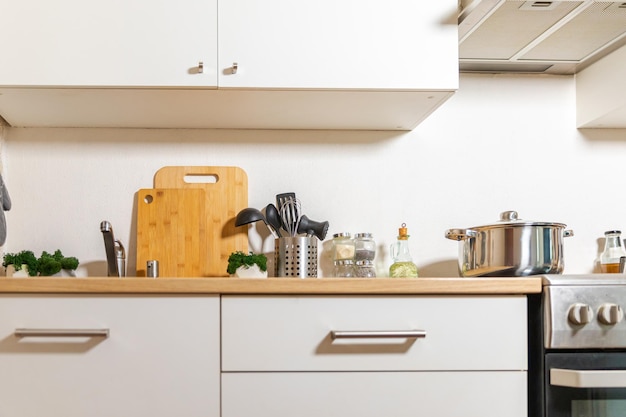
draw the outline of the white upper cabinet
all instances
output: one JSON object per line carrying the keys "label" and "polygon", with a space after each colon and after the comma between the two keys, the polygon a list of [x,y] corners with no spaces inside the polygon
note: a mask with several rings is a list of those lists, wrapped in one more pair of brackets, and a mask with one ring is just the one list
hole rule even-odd
{"label": "white upper cabinet", "polygon": [[448,99],[458,89],[458,47],[457,0],[353,0],[304,2],[289,0],[115,0],[104,2],[89,0],[0,0],[2,52],[0,71],[0,114],[11,126],[84,127],[213,128],[411,130]]}
{"label": "white upper cabinet", "polygon": [[[96,1],[90,0],[57,0],[53,1],[31,0],[0,0],[0,35],[2,39],[2,64],[0,68],[0,86],[206,86],[217,87],[217,0],[179,0],[175,1],[125,0]],[[203,72],[199,71],[199,62],[203,62]]]}
{"label": "white upper cabinet", "polygon": [[626,72],[626,45],[596,62],[576,75],[577,128],[626,128],[626,83],[624,83],[623,76]]}
{"label": "white upper cabinet", "polygon": [[[219,6],[219,87],[298,89],[302,88],[323,89],[447,90],[456,88],[458,76],[457,35],[454,1],[429,2],[418,0],[342,0],[320,0],[313,2],[286,0],[223,0]],[[237,71],[233,75],[232,64],[237,62]]]}

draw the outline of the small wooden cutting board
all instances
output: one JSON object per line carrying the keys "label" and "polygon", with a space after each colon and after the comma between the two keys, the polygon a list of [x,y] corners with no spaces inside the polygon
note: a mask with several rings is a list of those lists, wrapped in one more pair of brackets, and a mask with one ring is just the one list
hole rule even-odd
{"label": "small wooden cutting board", "polygon": [[157,189],[140,189],[137,194],[137,276],[146,276],[146,264],[148,260],[157,260],[159,264],[159,276],[166,277],[200,277],[209,275],[206,232],[207,219],[205,207],[207,202],[204,190],[200,189]]}

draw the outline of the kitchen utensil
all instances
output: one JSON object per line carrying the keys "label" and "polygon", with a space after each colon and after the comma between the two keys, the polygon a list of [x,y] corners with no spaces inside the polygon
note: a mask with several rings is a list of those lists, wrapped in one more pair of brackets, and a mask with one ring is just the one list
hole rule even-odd
{"label": "kitchen utensil", "polygon": [[280,231],[282,223],[278,210],[275,205],[270,203],[266,206],[265,210],[265,214],[266,218],[268,224],[273,228],[277,235],[277,237],[282,237],[282,233]]}
{"label": "kitchen utensil", "polygon": [[309,219],[306,215],[302,215],[299,220],[297,231],[298,234],[302,233],[306,233],[308,237],[314,235],[320,240],[324,240],[326,236],[329,226],[329,221],[319,222]]}
{"label": "kitchen utensil", "polygon": [[[246,229],[235,226],[235,218],[237,213],[248,206],[248,183],[247,176],[244,170],[238,167],[214,166],[170,166],[159,169],[156,173],[154,179],[154,188],[199,189],[204,190],[205,196],[204,213],[200,215],[205,218],[207,227],[204,237],[204,242],[200,242],[206,249],[202,256],[207,257],[207,273],[203,276],[218,277],[229,276],[226,272],[229,257],[232,252],[239,251],[246,253],[248,249],[248,234]],[[163,260],[156,258],[160,260],[161,267],[160,276],[167,276],[163,267]]]}
{"label": "kitchen utensil", "polygon": [[237,214],[235,222],[235,226],[240,226],[255,222],[260,221],[266,222],[265,216],[263,215],[261,211],[255,208],[244,208]]}
{"label": "kitchen utensil", "polygon": [[[238,213],[236,217],[235,224],[236,226],[240,226],[256,222],[261,220],[267,227],[268,225],[265,217],[261,211],[257,209],[253,208],[245,208]],[[268,228],[275,238],[278,238],[278,236],[272,228],[268,226]]]}
{"label": "kitchen utensil", "polygon": [[146,265],[149,260],[159,260],[159,271],[161,276],[170,277],[194,277],[209,276],[210,268],[206,235],[207,229],[207,218],[205,208],[206,198],[204,190],[200,189],[140,189],[137,194],[137,276],[147,276]]}
{"label": "kitchen utensil", "polygon": [[280,210],[280,216],[283,223],[283,227],[287,232],[289,236],[294,237],[296,236],[300,221],[300,216],[301,208],[300,201],[296,199],[289,198],[282,203]]}
{"label": "kitchen utensil", "polygon": [[276,207],[280,212],[281,208],[285,201],[290,200],[295,200],[296,196],[294,192],[286,192],[288,193],[284,193],[278,194],[276,196]]}
{"label": "kitchen utensil", "polygon": [[541,274],[561,274],[564,268],[563,251],[563,238],[573,236],[573,231],[565,229],[566,225],[561,223],[524,221],[518,218],[518,213],[513,210],[501,213],[499,222],[493,224],[465,229],[450,229],[445,232],[445,238],[459,241],[459,271],[461,275],[466,277],[481,276],[525,276]]}

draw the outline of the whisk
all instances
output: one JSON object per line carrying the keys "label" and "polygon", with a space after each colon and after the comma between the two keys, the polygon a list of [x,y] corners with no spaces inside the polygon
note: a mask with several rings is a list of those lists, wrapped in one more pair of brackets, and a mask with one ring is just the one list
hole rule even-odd
{"label": "whisk", "polygon": [[280,213],[283,227],[287,232],[289,236],[294,237],[298,234],[298,230],[301,218],[301,205],[300,201],[296,198],[289,198],[284,201],[280,207]]}

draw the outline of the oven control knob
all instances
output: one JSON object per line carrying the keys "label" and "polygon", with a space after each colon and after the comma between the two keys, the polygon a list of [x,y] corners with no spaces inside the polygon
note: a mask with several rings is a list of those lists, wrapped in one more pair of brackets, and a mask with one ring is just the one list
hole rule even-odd
{"label": "oven control knob", "polygon": [[570,306],[568,314],[568,319],[572,324],[579,325],[584,325],[588,323],[592,320],[593,316],[593,312],[591,308],[587,304],[581,303],[576,303]]}
{"label": "oven control knob", "polygon": [[623,319],[624,315],[622,308],[619,305],[611,303],[604,303],[598,310],[598,320],[602,323],[608,325],[614,325],[618,323]]}

